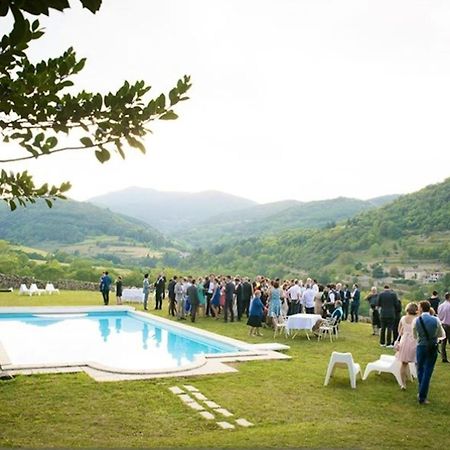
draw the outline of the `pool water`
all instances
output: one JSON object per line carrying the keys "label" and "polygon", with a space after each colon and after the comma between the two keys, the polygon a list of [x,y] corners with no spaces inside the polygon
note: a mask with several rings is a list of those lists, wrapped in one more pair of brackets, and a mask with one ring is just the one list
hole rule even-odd
{"label": "pool water", "polygon": [[13,365],[42,364],[53,364],[57,365],[93,362],[116,369],[141,370],[173,369],[193,363],[197,356],[201,355],[239,352],[239,348],[158,322],[129,312],[91,312],[76,314],[0,314],[0,341]]}

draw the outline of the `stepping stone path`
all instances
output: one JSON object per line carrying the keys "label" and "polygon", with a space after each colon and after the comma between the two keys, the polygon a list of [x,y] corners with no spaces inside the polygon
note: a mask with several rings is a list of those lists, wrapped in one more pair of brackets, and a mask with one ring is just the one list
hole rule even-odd
{"label": "stepping stone path", "polygon": [[[214,420],[215,417],[214,413],[219,414],[225,417],[232,417],[234,414],[216,403],[207,399],[207,397],[200,393],[198,389],[191,385],[183,385],[184,390],[177,386],[173,386],[169,388],[169,391],[178,396],[183,403],[193,409],[199,411],[200,416],[207,420]],[[219,421],[215,423],[222,429],[235,429],[235,425],[225,421]],[[236,424],[243,427],[249,427],[255,425],[243,418],[235,419]],[[205,406],[212,410],[212,412],[205,410],[205,407],[199,402],[203,402]],[[191,397],[188,393],[195,397],[195,399]]]}

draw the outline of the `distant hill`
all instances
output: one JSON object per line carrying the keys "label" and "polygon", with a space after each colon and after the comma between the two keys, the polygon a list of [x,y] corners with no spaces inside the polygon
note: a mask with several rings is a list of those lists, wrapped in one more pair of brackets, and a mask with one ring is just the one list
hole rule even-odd
{"label": "distant hill", "polygon": [[144,188],[132,187],[123,190],[91,198],[89,201],[94,204],[141,220],[151,225],[164,233],[178,231],[203,221],[217,214],[238,211],[258,204],[247,199],[216,191],[206,191],[197,193],[165,192]]}
{"label": "distant hill", "polygon": [[19,208],[11,212],[4,202],[0,202],[0,239],[41,248],[47,243],[52,242],[63,244],[71,244],[84,241],[89,238],[100,236],[112,236],[147,244],[157,248],[168,245],[168,241],[161,233],[145,223],[136,219],[115,213],[85,202],[78,202],[71,200],[58,200],[50,210],[44,202],[39,201],[24,208]]}
{"label": "distant hill", "polygon": [[402,196],[380,208],[362,212],[337,226],[319,230],[297,228],[266,236],[245,238],[233,243],[218,244],[202,250],[192,252],[191,256],[184,261],[184,266],[222,273],[262,273],[271,276],[295,275],[302,270],[314,274],[334,273],[351,273],[364,268],[368,262],[379,261],[385,264],[394,261],[398,264],[404,264],[413,260],[432,261],[441,267],[450,267],[450,178],[441,183],[429,186],[417,192]]}
{"label": "distant hill", "polygon": [[198,246],[202,247],[214,244],[238,240],[247,237],[253,237],[280,232],[291,229],[302,228],[302,229],[332,227],[339,221],[353,217],[362,211],[378,207],[387,202],[391,201],[398,196],[391,195],[365,201],[361,200],[342,197],[330,200],[307,202],[302,202],[291,200],[258,205],[239,211],[224,213],[212,217],[199,224],[191,226],[181,232],[177,233],[177,237],[194,247]]}

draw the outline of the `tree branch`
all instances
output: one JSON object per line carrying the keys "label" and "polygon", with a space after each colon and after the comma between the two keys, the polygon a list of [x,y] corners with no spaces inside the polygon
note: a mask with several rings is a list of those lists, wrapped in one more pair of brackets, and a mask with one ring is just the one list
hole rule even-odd
{"label": "tree branch", "polygon": [[17,158],[8,159],[4,160],[0,160],[0,163],[6,163],[15,162],[33,159],[36,159],[42,156],[45,156],[64,151],[77,150],[93,148],[108,144],[113,142],[116,140],[108,140],[103,142],[87,146],[70,147],[66,147],[50,151],[47,153],[41,153],[37,155],[33,155]]}

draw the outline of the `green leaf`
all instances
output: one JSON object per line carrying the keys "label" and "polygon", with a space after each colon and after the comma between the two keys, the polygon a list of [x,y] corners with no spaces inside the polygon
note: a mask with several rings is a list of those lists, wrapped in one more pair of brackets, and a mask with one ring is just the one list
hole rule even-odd
{"label": "green leaf", "polygon": [[47,199],[45,199],[45,201],[48,207],[51,208],[52,208],[53,205],[51,200]]}
{"label": "green leaf", "polygon": [[94,144],[91,139],[92,138],[86,137],[84,137],[80,139],[80,142],[86,147],[90,147],[94,146]]}
{"label": "green leaf", "polygon": [[13,200],[9,200],[9,204],[11,211],[14,211],[16,208],[17,207],[15,202]]}
{"label": "green leaf", "polygon": [[93,13],[95,13],[99,10],[102,3],[102,0],[81,0],[82,5]]}
{"label": "green leaf", "polygon": [[174,111],[170,110],[168,111],[159,118],[162,120],[174,120],[178,118],[178,116]]}
{"label": "green leaf", "polygon": [[146,152],[145,146],[140,141],[135,138],[131,136],[127,136],[126,138],[129,145],[140,150],[144,155]]}
{"label": "green leaf", "polygon": [[110,155],[109,151],[103,148],[102,150],[97,150],[95,151],[95,155],[99,162],[103,163],[109,160],[110,159]]}

